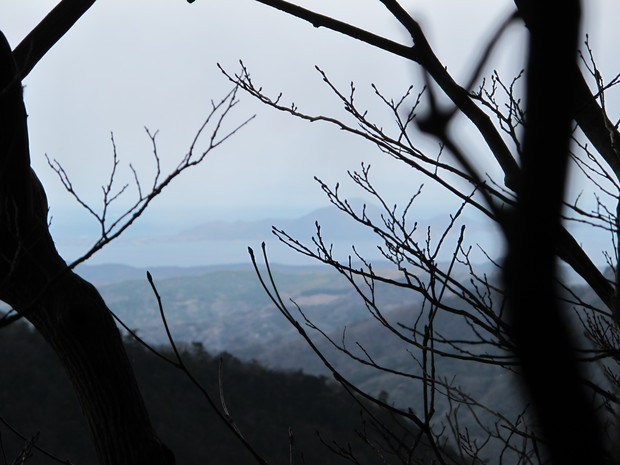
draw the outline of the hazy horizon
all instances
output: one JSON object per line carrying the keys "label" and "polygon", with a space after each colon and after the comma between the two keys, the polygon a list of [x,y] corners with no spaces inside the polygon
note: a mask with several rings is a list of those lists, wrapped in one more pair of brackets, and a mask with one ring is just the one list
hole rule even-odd
{"label": "hazy horizon", "polygon": [[[32,163],[46,190],[51,208],[52,231],[62,254],[71,261],[97,240],[97,226],[74,202],[47,164],[46,156],[62,165],[81,199],[96,209],[101,202],[101,186],[108,184],[114,150],[109,135],[113,133],[119,161],[116,191],[127,182],[131,185],[116,203],[119,209],[131,204],[137,195],[131,164],[146,189],[156,171],[151,142],[143,127],[158,131],[157,146],[163,175],[174,169],[189,149],[198,128],[210,110],[212,100],[219,101],[233,86],[217,67],[220,63],[229,73],[237,73],[242,59],[253,79],[270,97],[283,93],[282,101],[310,114],[332,116],[356,125],[314,67],[319,66],[343,93],[355,82],[357,105],[390,134],[396,130],[392,111],[376,96],[373,84],[389,99],[399,99],[412,84],[414,96],[424,86],[424,79],[408,61],[323,28],[317,28],[255,2],[172,2],[165,0],[108,1],[96,3],[37,65],[24,81]],[[360,164],[372,165],[371,181],[389,205],[406,203],[422,183],[426,183],[422,210],[446,216],[455,211],[454,198],[442,187],[381,152],[375,145],[327,124],[301,121],[267,107],[244,93],[239,93],[239,102],[226,124],[229,130],[256,113],[257,117],[206,158],[204,163],[172,182],[128,232],[91,259],[90,263],[122,263],[140,265],[176,264],[185,266],[248,260],[247,246],[260,247],[260,242],[268,239],[273,261],[299,262],[299,256],[270,239],[269,231],[257,241],[205,241],[201,245],[161,240],[204,222],[294,218],[329,204],[313,177],[317,176],[332,187],[339,183],[344,197],[357,197],[365,192],[348,179],[347,171],[360,169]],[[425,30],[436,53],[457,81],[469,80],[472,62],[497,26],[514,8],[510,1],[484,0],[466,3],[456,0],[406,3]],[[312,0],[311,8],[407,45],[411,40],[407,32],[380,2]],[[614,20],[619,5],[609,0],[591,1],[584,5],[584,28],[604,76],[616,74],[613,66],[618,33]],[[58,1],[54,0],[26,3],[0,2],[0,27],[14,47]],[[496,69],[506,80],[518,74],[524,63],[524,37],[509,29],[490,59],[485,75]],[[453,125],[454,137],[472,158],[487,146],[475,129],[464,120]],[[438,141],[410,128],[416,147],[433,159],[439,153]],[[472,242],[487,245],[497,240],[490,225],[487,235],[472,236]],[[577,239],[592,243],[592,258],[599,264],[603,259],[589,233]],[[493,161],[475,169],[496,178],[499,168]],[[618,97],[612,92],[606,102],[609,108],[617,106]],[[351,243],[337,244],[346,257]],[[580,189],[579,181],[572,182],[576,194]],[[204,151],[205,139],[196,148]]]}
{"label": "hazy horizon", "polygon": [[[351,244],[371,260],[384,259],[377,249],[376,236],[350,219],[332,205],[328,204],[314,208],[300,208],[296,210],[273,210],[253,211],[248,217],[238,216],[229,211],[228,220],[205,214],[181,215],[182,219],[171,224],[165,216],[149,215],[140,220],[124,234],[88,260],[88,264],[122,264],[139,267],[150,266],[194,266],[249,263],[248,246],[260,251],[262,241],[266,241],[270,259],[274,263],[294,265],[308,265],[316,262],[300,255],[277,240],[271,232],[271,226],[282,228],[294,237],[311,245],[311,236],[315,233],[314,222],[319,219],[326,242],[333,243],[336,254],[343,259],[352,253]],[[96,221],[80,214],[52,219],[52,232],[61,255],[69,262],[84,254],[99,236]],[[493,255],[498,249],[496,229],[490,222],[486,223],[472,211],[464,217],[468,227],[468,237],[485,244]],[[416,221],[419,221],[418,234],[425,237],[427,226],[431,226],[436,235],[446,223],[452,210],[441,211],[425,208],[416,209]],[[227,231],[232,231],[238,226],[243,226],[244,233],[226,235]],[[368,203],[368,208],[374,209],[378,219],[379,210],[375,205]]]}

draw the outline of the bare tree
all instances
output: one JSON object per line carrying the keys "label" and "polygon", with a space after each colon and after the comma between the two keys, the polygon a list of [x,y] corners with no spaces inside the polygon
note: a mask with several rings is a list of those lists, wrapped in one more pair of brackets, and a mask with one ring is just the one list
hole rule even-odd
{"label": "bare tree", "polygon": [[[11,49],[4,35],[0,34],[0,299],[13,307],[0,321],[2,326],[24,317],[39,331],[56,352],[72,383],[89,426],[99,462],[103,464],[173,464],[173,453],[161,442],[153,428],[112,314],[95,288],[72,271],[78,263],[85,260],[125,231],[170,182],[184,171],[202,162],[208,153],[226,140],[245,122],[225,134],[222,123],[236,103],[234,90],[220,101],[212,103],[212,109],[174,170],[167,174],[161,173],[154,133],[147,132],[152,142],[157,175],[147,186],[133,170],[137,199],[125,213],[110,219],[109,208],[129,186],[116,186],[119,161],[113,139],[113,165],[109,179],[103,187],[103,201],[100,209],[86,205],[75,190],[68,175],[56,161],[48,160],[67,190],[93,215],[100,226],[100,236],[83,257],[68,265],[58,253],[48,228],[48,207],[45,192],[35,172],[31,169],[25,107],[23,102],[21,81],[56,42],[95,1],[62,0],[15,49]],[[36,445],[32,440],[20,460],[24,461]]]}
{"label": "bare tree", "polygon": [[[253,83],[246,69],[229,77],[237,85],[267,104],[307,120],[327,122],[376,144],[379,149],[440,184],[463,202],[442,235],[421,240],[415,238],[416,224],[411,222],[416,195],[400,210],[387,204],[372,184],[368,167],[351,173],[352,180],[383,204],[384,214],[379,220],[355,209],[334,188],[321,184],[333,204],[380,236],[384,255],[402,275],[398,278],[377,273],[370,262],[337,261],[318,226],[313,246],[308,246],[276,229],[276,234],[294,249],[331,265],[350,280],[374,318],[396,338],[415,349],[416,370],[402,371],[377,363],[361,342],[355,352],[344,341],[329,340],[342,352],[363,365],[420,383],[423,395],[417,410],[392,404],[384,397],[365,392],[346,379],[313,341],[306,328],[321,329],[302,313],[297,315],[281,297],[271,276],[263,280],[274,302],[366,412],[383,442],[368,442],[382,458],[387,451],[404,463],[413,462],[417,448],[429,449],[437,463],[483,462],[485,446],[493,440],[501,444],[499,463],[606,463],[614,437],[618,346],[618,248],[608,254],[614,277],[608,280],[566,228],[563,221],[576,220],[607,229],[618,245],[617,205],[620,168],[617,125],[607,117],[604,94],[618,79],[606,83],[590,61],[595,90],[591,90],[576,60],[580,12],[577,0],[562,4],[562,15],[550,5],[517,0],[515,12],[502,24],[463,85],[457,83],[433,51],[419,23],[395,0],[379,0],[411,36],[411,44],[401,44],[282,0],[256,0],[321,27],[326,27],[413,62],[423,70],[427,94],[411,94],[395,100],[375,92],[393,112],[397,130],[391,135],[356,106],[353,87],[347,95],[323,76],[354,121],[350,124],[334,117],[310,115],[267,95]],[[59,355],[73,383],[90,426],[101,464],[174,463],[172,453],[160,442],[151,425],[112,317],[95,288],[77,276],[58,254],[48,230],[46,194],[31,167],[21,80],[95,1],[64,0],[12,51],[3,37],[0,55],[0,298],[33,323]],[[436,369],[443,358],[483,364],[514,372],[522,379],[533,410],[512,418],[474,398]],[[464,208],[474,208],[499,225],[508,245],[508,258],[498,265],[501,281],[477,272],[470,259],[463,228],[457,232],[451,261],[439,264],[438,252],[449,246],[449,236]],[[497,74],[480,86],[480,78],[492,50],[508,24],[520,23],[529,33],[525,90],[520,95],[516,83],[506,85]],[[101,226],[101,238],[92,248],[93,253],[127,228],[172,178],[202,158],[191,158],[194,144],[171,177],[157,178],[146,193],[137,179],[138,199],[127,215],[110,222],[105,209],[116,197],[113,185],[116,157],[102,212],[89,208]],[[457,114],[464,115],[485,141],[490,161],[502,170],[503,180],[486,177],[475,169],[471,158],[448,131]],[[422,295],[424,304],[409,322],[395,321],[383,312],[375,296],[376,283],[407,287]],[[593,211],[565,199],[566,170],[570,159],[604,196]],[[410,135],[413,127],[437,139],[456,162],[419,150]],[[575,292],[557,271],[558,259],[568,265],[594,293],[596,300]],[[469,331],[458,337],[442,335],[438,324],[447,317],[462,319]],[[363,401],[371,402],[401,422],[403,431],[386,426]],[[233,105],[234,95],[213,107],[218,122]],[[80,200],[63,168],[51,161],[66,188]],[[426,96],[430,110],[417,118],[415,101]],[[465,417],[475,422],[482,433],[474,437],[462,423]],[[576,319],[588,339],[574,337],[568,327]],[[334,451],[356,463],[354,452],[334,445]],[[597,362],[606,379],[583,370]],[[453,104],[447,110],[437,103],[439,91]],[[464,282],[456,272],[460,266],[470,273],[470,282]],[[446,445],[451,434],[459,455],[447,452]],[[489,422],[479,414],[487,412],[495,419]],[[528,108],[520,106],[523,94]]]}
{"label": "bare tree", "polygon": [[[419,239],[414,203],[420,192],[414,192],[409,203],[399,208],[388,204],[372,183],[368,165],[348,175],[384,209],[380,218],[370,216],[365,207],[356,210],[338,191],[318,180],[333,205],[378,235],[382,255],[400,271],[400,277],[379,272],[354,249],[348,261],[339,260],[318,224],[312,244],[306,244],[274,227],[275,236],[298,252],[332,266],[352,283],[373,318],[397,339],[410,346],[413,358],[411,371],[377,362],[361,341],[334,340],[293,303],[284,301],[270,275],[256,270],[274,303],[348,391],[412,422],[435,449],[439,464],[453,460],[441,447],[449,436],[465,461],[479,464],[494,441],[497,463],[612,463],[617,440],[618,275],[618,224],[619,184],[618,127],[607,114],[604,94],[618,82],[617,76],[605,82],[588,47],[579,64],[580,2],[568,2],[559,7],[542,2],[515,1],[515,9],[486,45],[464,86],[455,81],[433,51],[419,23],[396,0],[379,0],[411,36],[411,44],[400,44],[341,21],[281,0],[256,0],[320,27],[325,27],[407,59],[420,67],[426,85],[418,95],[410,90],[394,100],[375,88],[376,94],[394,114],[393,132],[371,119],[355,98],[354,85],[347,91],[338,88],[320,68],[321,77],[343,105],[351,122],[343,117],[307,114],[279,94],[274,97],[253,81],[243,62],[237,75],[223,70],[230,80],[267,105],[311,122],[325,122],[375,144],[380,150],[442,186],[462,202],[443,232]],[[484,405],[437,368],[445,358],[495,367],[519,377],[529,409],[509,419],[498,406]],[[419,382],[423,396],[416,404],[395,406],[349,381],[318,345],[308,328],[319,331],[333,347],[359,363],[391,375]],[[475,209],[497,224],[507,244],[506,257],[488,257],[497,266],[497,278],[478,272],[471,260],[464,229],[456,227],[464,209]],[[528,58],[524,73],[508,84],[496,72],[487,79],[481,78],[492,50],[508,25],[519,24],[528,31]],[[502,169],[502,180],[476,170],[473,156],[454,139],[450,130],[456,115],[463,115],[484,138],[489,162]],[[566,226],[573,221],[608,231],[611,239],[607,256],[612,279],[596,266]],[[423,297],[423,304],[409,312],[411,323],[400,320],[382,310],[375,292],[380,283],[411,289]],[[566,174],[571,164],[588,179],[597,206],[584,208],[580,198],[567,199]],[[415,141],[422,132],[441,143],[441,154],[428,154],[418,148]],[[450,319],[462,321],[463,335],[443,335],[441,323]],[[558,269],[562,261],[585,287],[578,291]],[[409,437],[399,443],[400,450],[409,452],[421,443]],[[452,241],[452,259],[442,264],[438,256]],[[426,97],[428,111],[421,115],[418,103]],[[439,91],[453,106],[439,106]],[[478,424],[476,434],[464,425],[464,420]],[[411,454],[401,454],[402,463],[410,463]],[[471,276],[465,282],[459,269]],[[592,77],[593,91],[586,80]]]}

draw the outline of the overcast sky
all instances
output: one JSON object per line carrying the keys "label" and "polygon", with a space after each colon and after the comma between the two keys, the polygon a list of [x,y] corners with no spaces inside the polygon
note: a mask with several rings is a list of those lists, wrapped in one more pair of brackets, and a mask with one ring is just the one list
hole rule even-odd
{"label": "overcast sky", "polygon": [[[318,64],[343,90],[354,80],[359,93],[358,101],[381,119],[381,109],[369,86],[374,83],[390,97],[398,98],[411,83],[421,88],[419,76],[409,62],[334,33],[308,24],[251,0],[196,0],[192,5],[183,0],[99,0],[28,76],[24,82],[33,164],[47,190],[58,234],[80,229],[85,218],[46,164],[45,154],[61,163],[86,201],[96,205],[111,165],[110,131],[114,133],[122,171],[128,175],[130,162],[146,180],[152,171],[150,142],[143,127],[158,131],[158,147],[164,167],[171,167],[185,154],[194,134],[209,110],[210,101],[222,98],[232,86],[216,67],[216,62],[235,73],[242,58],[257,83],[273,96],[283,91],[285,101],[292,101],[309,113],[345,116],[342,110],[313,67]],[[376,182],[389,200],[403,201],[424,181],[380,153],[375,148],[329,126],[296,121],[259,104],[241,93],[240,102],[228,121],[233,125],[256,113],[257,117],[200,165],[169,186],[137,228],[155,228],[167,233],[185,226],[213,220],[296,216],[328,204],[312,176],[317,176],[331,184],[346,180],[346,170],[357,169],[362,161],[372,164]],[[473,56],[495,25],[511,11],[509,0],[424,0],[403,2],[419,19],[440,59],[457,78],[466,76]],[[296,3],[333,16],[406,44],[407,36],[378,0],[300,0]],[[587,0],[586,28],[604,73],[615,74],[620,34],[616,25],[620,10],[615,0]],[[1,0],[0,5],[0,27],[14,47],[55,4],[53,0]],[[509,72],[522,66],[520,35],[508,35],[493,63]],[[446,196],[429,184],[425,207],[438,211],[447,204]],[[460,136],[475,148],[477,138],[465,126]],[[132,200],[132,190],[118,204]],[[347,191],[353,198],[362,195],[353,189]],[[425,147],[436,150],[430,141]]]}

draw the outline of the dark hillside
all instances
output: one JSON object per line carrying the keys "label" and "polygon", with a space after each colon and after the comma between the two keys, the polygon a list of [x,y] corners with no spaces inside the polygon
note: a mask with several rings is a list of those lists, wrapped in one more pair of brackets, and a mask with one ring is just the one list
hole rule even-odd
{"label": "dark hillside", "polygon": [[[219,362],[223,360],[223,382],[228,408],[247,437],[272,464],[289,464],[288,430],[292,427],[295,438],[295,454],[310,464],[345,464],[318,441],[317,430],[329,444],[333,440],[352,445],[363,463],[378,463],[374,454],[364,447],[354,431],[361,428],[359,406],[326,378],[305,375],[300,372],[278,372],[264,368],[256,363],[243,363],[228,354],[216,357],[206,352],[199,343],[184,347],[184,357],[192,371],[204,384],[215,400],[219,401],[218,386]],[[54,356],[38,335],[25,325],[17,323],[3,329],[0,344],[0,416],[27,438],[39,434],[38,445],[62,459],[68,459],[75,464],[94,464],[94,456],[76,400]],[[155,425],[162,437],[174,450],[179,464],[223,465],[254,463],[249,455],[209,408],[206,402],[183,374],[155,357],[135,342],[129,342],[127,346]],[[0,425],[2,443],[9,462],[16,456],[24,441],[18,438],[4,425]],[[29,464],[57,463],[36,451]]]}

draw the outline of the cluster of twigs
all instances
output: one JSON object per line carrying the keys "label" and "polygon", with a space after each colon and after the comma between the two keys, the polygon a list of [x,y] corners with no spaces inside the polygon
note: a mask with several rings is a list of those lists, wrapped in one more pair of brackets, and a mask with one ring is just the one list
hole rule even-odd
{"label": "cluster of twigs", "polygon": [[[382,152],[404,163],[453,194],[461,203],[444,230],[421,237],[414,207],[420,188],[403,208],[389,205],[371,182],[367,164],[348,176],[382,208],[381,218],[368,216],[366,206],[356,210],[340,195],[338,184],[333,189],[317,179],[332,205],[376,235],[379,251],[401,274],[382,274],[353,247],[348,261],[339,259],[318,223],[310,245],[274,226],[274,235],[296,252],[331,266],[349,281],[370,315],[393,337],[407,344],[412,358],[409,370],[380,363],[364,347],[364,341],[355,341],[356,350],[321,330],[320,324],[293,302],[284,302],[273,279],[265,250],[262,255],[268,270],[263,277],[252,250],[251,257],[262,284],[275,305],[347,391],[409,421],[415,438],[423,437],[435,452],[438,463],[449,463],[454,456],[441,447],[451,443],[462,463],[480,463],[491,458],[496,463],[544,463],[546,439],[533,425],[534,418],[523,400],[512,399],[512,417],[502,412],[502,405],[487,405],[471,395],[449,374],[440,374],[438,360],[453,359],[460,363],[489,365],[511,377],[520,372],[521,364],[507,313],[507,295],[500,277],[504,271],[501,257],[486,256],[496,269],[491,274],[478,272],[470,257],[472,246],[466,246],[465,227],[458,227],[463,211],[474,209],[508,232],[511,226],[508,214],[517,204],[519,168],[514,162],[524,155],[523,132],[529,116],[523,105],[523,72],[507,83],[495,71],[472,91],[500,35],[519,15],[509,17],[489,43],[466,88],[459,87],[435,58],[418,24],[394,1],[382,1],[411,34],[415,44],[407,51],[362,33],[339,22],[278,1],[263,2],[319,26],[325,26],[420,64],[427,80],[419,94],[408,88],[400,98],[390,99],[373,86],[376,95],[391,111],[394,123],[391,131],[358,108],[353,83],[346,93],[336,87],[321,68],[316,69],[346,111],[346,117],[306,114],[295,103],[285,103],[282,94],[272,97],[254,81],[244,63],[237,74],[222,70],[229,80],[264,104],[306,121],[327,123],[376,145]],[[594,295],[585,293],[586,286],[575,290],[573,275],[556,277],[561,294],[568,320],[578,326],[577,361],[589,366],[589,376],[582,381],[597,406],[606,406],[608,413],[603,422],[613,435],[618,384],[617,365],[618,344],[616,288],[618,283],[603,276],[568,231],[562,229],[556,253],[581,277]],[[579,113],[578,108],[573,139],[577,150],[570,153],[573,164],[584,176],[595,199],[595,209],[582,208],[578,200],[565,203],[564,219],[609,231],[611,250],[603,250],[612,275],[617,277],[618,247],[618,172],[611,156]],[[312,339],[313,330],[325,338],[333,348],[359,364],[395,377],[416,380],[422,387],[421,409],[413,409],[410,404],[391,405],[349,381]],[[481,175],[472,167],[471,158],[449,134],[448,125],[458,111],[466,115],[486,140],[491,158],[502,168],[505,178],[499,182],[489,174]],[[413,324],[391,319],[389,312],[381,308],[375,295],[378,282],[409,289],[422,297],[422,306],[411,309]],[[617,76],[605,84],[586,41],[589,59],[586,66],[597,87],[592,97],[598,101],[613,152],[619,124],[610,124],[604,94],[619,82]],[[459,163],[448,162],[440,155],[428,156],[413,143],[416,128],[437,138]],[[452,110],[441,110],[436,104],[435,87],[439,87],[455,103]],[[449,320],[466,328],[459,337],[443,334],[442,323]],[[418,115],[419,104],[425,93],[432,109],[423,117]],[[443,263],[438,259],[440,250],[450,247],[448,237],[453,240],[451,259]],[[421,443],[409,437],[398,445],[409,452]],[[586,101],[589,90],[577,86]],[[399,456],[404,464],[411,459],[407,454]],[[594,149],[586,142],[596,140]]]}
{"label": "cluster of twigs", "polygon": [[[223,130],[223,122],[237,104],[236,94],[238,90],[236,86],[220,101],[211,101],[211,108],[206,118],[196,132],[187,152],[169,173],[162,174],[160,156],[156,142],[157,131],[151,132],[147,127],[145,130],[151,143],[155,174],[149,184],[145,186],[135,168],[130,164],[136,192],[136,197],[125,211],[111,219],[109,213],[114,203],[128,190],[129,184],[117,186],[118,172],[120,162],[114,137],[111,135],[112,149],[112,168],[105,184],[101,186],[102,194],[101,208],[97,209],[85,202],[74,187],[67,172],[57,160],[48,160],[48,164],[56,173],[65,190],[95,219],[99,227],[99,237],[87,252],[70,264],[71,269],[88,259],[112,241],[120,236],[141,216],[151,203],[171,182],[185,171],[203,162],[208,155],[236,133],[255,116],[250,117],[230,130]],[[207,131],[211,132],[205,137]],[[206,137],[207,143],[203,143]]]}

